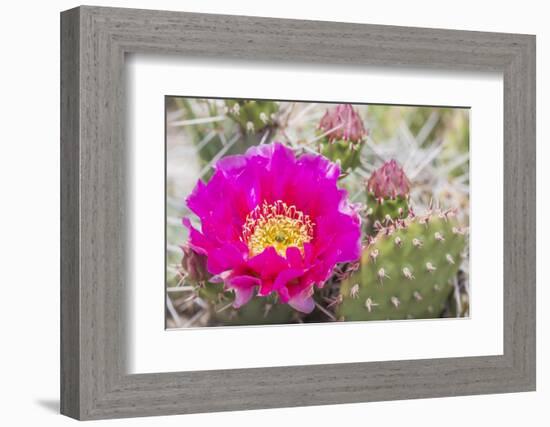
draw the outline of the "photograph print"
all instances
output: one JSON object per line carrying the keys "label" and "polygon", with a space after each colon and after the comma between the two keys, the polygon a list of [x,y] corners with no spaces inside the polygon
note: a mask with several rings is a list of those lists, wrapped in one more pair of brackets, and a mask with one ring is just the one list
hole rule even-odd
{"label": "photograph print", "polygon": [[470,108],[464,107],[336,103],[284,100],[203,98],[180,96],[165,96],[165,155],[166,329],[226,326],[281,325],[307,323],[462,318],[470,316],[469,251],[469,148]]}

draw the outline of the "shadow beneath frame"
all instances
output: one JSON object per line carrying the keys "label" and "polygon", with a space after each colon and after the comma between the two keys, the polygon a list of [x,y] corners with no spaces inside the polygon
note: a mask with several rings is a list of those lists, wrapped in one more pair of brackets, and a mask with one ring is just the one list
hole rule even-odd
{"label": "shadow beneath frame", "polygon": [[58,414],[60,413],[60,403],[58,399],[36,399],[35,403],[45,409],[51,412]]}

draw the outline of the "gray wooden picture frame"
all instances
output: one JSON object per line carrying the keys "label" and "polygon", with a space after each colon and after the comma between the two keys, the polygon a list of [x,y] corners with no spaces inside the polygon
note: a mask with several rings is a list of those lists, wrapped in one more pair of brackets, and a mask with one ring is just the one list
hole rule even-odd
{"label": "gray wooden picture frame", "polygon": [[[80,6],[61,13],[61,413],[79,419],[96,419],[299,406],[535,390],[535,64],[535,36],[508,34],[232,16]],[[371,65],[457,70],[502,71],[504,82],[504,354],[497,356],[435,359],[127,375],[125,368],[126,329],[124,299],[127,273],[126,172],[124,61],[127,53],[173,54],[186,56],[346,65],[352,67]]]}

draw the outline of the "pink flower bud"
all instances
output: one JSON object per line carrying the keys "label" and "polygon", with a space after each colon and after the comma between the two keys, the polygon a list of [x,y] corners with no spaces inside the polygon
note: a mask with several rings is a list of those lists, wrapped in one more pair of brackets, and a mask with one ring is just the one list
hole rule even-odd
{"label": "pink flower bud", "polygon": [[200,284],[205,282],[210,276],[207,270],[207,257],[194,250],[190,246],[181,246],[184,254],[181,263],[183,269],[187,276],[187,282],[194,284]]}
{"label": "pink flower bud", "polygon": [[378,169],[374,171],[368,181],[367,186],[368,191],[374,194],[375,199],[386,199],[391,198],[393,199],[399,196],[407,198],[410,190],[410,183],[401,166],[393,159],[386,162]]}
{"label": "pink flower bud", "polygon": [[338,140],[345,140],[354,143],[358,143],[362,141],[367,134],[359,115],[350,104],[339,104],[334,108],[326,111],[319,124],[319,128],[325,133],[330,143]]}

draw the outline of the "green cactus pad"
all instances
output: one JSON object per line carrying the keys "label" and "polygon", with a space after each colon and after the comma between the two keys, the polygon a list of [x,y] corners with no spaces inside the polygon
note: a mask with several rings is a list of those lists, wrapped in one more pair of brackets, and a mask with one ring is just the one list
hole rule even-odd
{"label": "green cactus pad", "polygon": [[238,309],[229,308],[227,312],[217,314],[224,325],[256,325],[283,324],[292,323],[295,317],[296,313],[291,307],[286,304],[271,302],[267,299],[263,297],[258,297],[253,299]]}
{"label": "green cactus pad", "polygon": [[398,221],[393,225],[380,231],[371,244],[364,249],[359,268],[341,283],[342,302],[339,306],[337,314],[342,320],[355,321],[399,319],[435,318],[440,316],[445,307],[445,302],[453,290],[452,281],[456,276],[466,241],[464,233],[449,212]]}
{"label": "green cactus pad", "polygon": [[273,126],[275,123],[274,116],[278,111],[279,107],[276,102],[255,100],[226,100],[225,103],[227,107],[229,117],[230,117],[238,123],[243,131],[247,133],[254,133],[259,131],[268,126]]}
{"label": "green cactus pad", "polygon": [[232,307],[234,296],[233,292],[223,290],[223,284],[217,284],[207,283],[204,287],[200,288],[198,292],[200,297],[211,305],[212,310],[210,310],[218,324],[228,326],[249,325],[284,324],[293,322],[296,313],[291,307],[286,304],[278,303],[275,296],[259,297],[253,297],[249,302],[237,309]]}
{"label": "green cactus pad", "polygon": [[341,140],[329,142],[326,137],[320,144],[320,153],[334,162],[340,161],[340,167],[342,172],[348,172],[356,168],[360,163],[360,145],[346,140]]}

